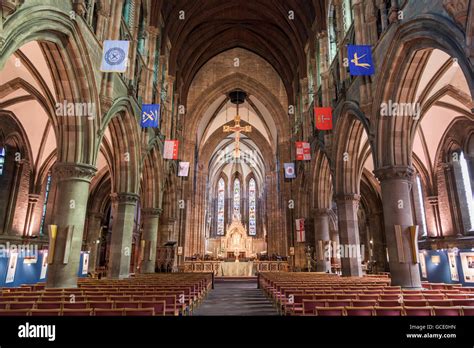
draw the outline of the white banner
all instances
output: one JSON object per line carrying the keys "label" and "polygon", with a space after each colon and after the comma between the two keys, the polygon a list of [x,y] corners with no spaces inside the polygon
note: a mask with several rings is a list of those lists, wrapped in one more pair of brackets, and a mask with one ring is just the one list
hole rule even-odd
{"label": "white banner", "polygon": [[89,257],[89,253],[84,253],[83,256],[82,274],[82,275],[86,275],[88,273]]}
{"label": "white banner", "polygon": [[9,261],[6,278],[6,283],[10,283],[14,282],[15,274],[17,265],[18,257],[18,253],[16,252],[10,252],[10,256]]}
{"label": "white banner", "polygon": [[179,162],[179,166],[178,175],[180,177],[187,177],[189,174],[189,169],[190,163],[188,162]]}
{"label": "white banner", "polygon": [[459,281],[459,276],[457,268],[456,259],[456,253],[454,252],[448,252],[448,259],[450,267],[451,279],[453,281]]}
{"label": "white banner", "polygon": [[461,252],[460,254],[463,273],[464,273],[464,278],[465,282],[472,283],[474,283],[474,252]]}
{"label": "white banner", "polygon": [[101,66],[100,71],[105,72],[117,72],[121,73],[126,72],[127,68],[128,55],[130,42],[129,41],[115,40],[105,40],[103,46],[103,51],[102,62]]}
{"label": "white banner", "polygon": [[42,261],[42,265],[40,277],[40,280],[45,278],[46,276],[47,269],[48,265],[48,251],[44,251]]}

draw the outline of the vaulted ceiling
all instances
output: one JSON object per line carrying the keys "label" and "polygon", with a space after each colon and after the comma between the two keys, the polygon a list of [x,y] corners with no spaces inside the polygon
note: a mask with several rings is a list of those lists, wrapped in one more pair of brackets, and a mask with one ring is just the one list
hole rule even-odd
{"label": "vaulted ceiling", "polygon": [[[324,27],[324,1],[318,0],[180,0],[173,1],[164,0],[156,2],[161,4],[161,13],[165,24],[163,36],[169,38],[171,44],[170,61],[170,73],[175,76],[181,96],[185,97],[195,74],[209,59],[231,48],[240,47],[256,53],[269,62],[282,78],[288,95],[292,100],[293,92],[292,87],[297,78],[306,76],[304,47],[310,34],[314,19],[317,18],[316,25],[320,28]],[[156,4],[154,10],[158,10],[160,5]]]}

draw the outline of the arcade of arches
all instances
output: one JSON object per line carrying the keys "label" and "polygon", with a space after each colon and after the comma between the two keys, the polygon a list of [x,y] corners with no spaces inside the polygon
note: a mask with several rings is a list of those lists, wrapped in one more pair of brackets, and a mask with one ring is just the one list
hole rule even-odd
{"label": "arcade of arches", "polygon": [[[232,0],[111,0],[37,1],[3,0],[0,25],[0,242],[16,244],[30,243],[47,248],[50,225],[57,226],[56,249],[70,248],[69,263],[56,256],[48,266],[46,287],[76,287],[81,252],[89,252],[89,273],[102,272],[109,278],[127,278],[133,273],[176,272],[198,261],[282,261],[292,271],[340,272],[342,276],[389,272],[393,285],[420,288],[422,279],[417,263],[402,262],[400,255],[412,254],[409,227],[418,226],[418,247],[423,250],[474,247],[474,100],[474,1],[462,0],[413,1],[345,0]],[[127,71],[123,73],[100,72],[103,40],[130,40]],[[347,44],[373,45],[374,76],[351,76],[346,65]],[[159,128],[141,128],[141,104],[161,104]],[[319,106],[333,107],[333,129],[326,131],[316,130],[313,109]],[[362,254],[322,255],[323,246],[361,246]],[[417,106],[415,115],[382,114],[383,104],[395,111],[394,104]],[[163,159],[165,140],[179,140],[178,160]],[[296,161],[296,141],[309,142],[311,160]],[[301,242],[296,235],[295,219],[304,219],[305,238]],[[295,163],[296,178],[285,179],[284,163]],[[189,176],[177,176],[179,162],[189,162]],[[72,105],[75,112],[71,117],[57,112]],[[78,115],[77,104],[86,114]],[[238,114],[239,132],[234,126]]]}

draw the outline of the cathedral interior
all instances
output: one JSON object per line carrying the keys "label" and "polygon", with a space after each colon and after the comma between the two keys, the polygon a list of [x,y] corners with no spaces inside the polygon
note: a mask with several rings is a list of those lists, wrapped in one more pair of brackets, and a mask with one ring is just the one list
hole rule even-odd
{"label": "cathedral interior", "polygon": [[[25,315],[64,315],[75,310],[93,316],[109,310],[127,317],[127,309],[139,314],[192,315],[247,315],[349,315],[365,297],[357,293],[334,314],[331,303],[318,303],[307,310],[308,301],[318,299],[318,287],[334,287],[330,301],[336,301],[339,287],[357,284],[380,291],[366,315],[383,315],[383,292],[398,292],[397,299],[424,300],[425,315],[451,315],[428,301],[450,301],[447,308],[465,316],[474,314],[474,1],[464,0],[2,0],[0,4],[0,287],[4,295],[16,288],[28,289],[39,298],[54,290],[62,294],[102,286],[177,286],[178,302],[180,284],[195,284],[190,294],[184,290],[184,310],[151,304],[152,312],[137,300],[127,308],[117,304],[97,309],[84,300],[84,307],[42,306],[39,299],[30,307],[15,307],[16,298],[0,309],[0,316],[23,310]],[[242,297],[239,287],[259,292],[261,309],[246,308],[244,299],[234,308],[218,302],[227,289]],[[316,288],[306,302],[283,290],[294,282]],[[402,315],[410,315],[410,305],[400,300],[392,306]]]}

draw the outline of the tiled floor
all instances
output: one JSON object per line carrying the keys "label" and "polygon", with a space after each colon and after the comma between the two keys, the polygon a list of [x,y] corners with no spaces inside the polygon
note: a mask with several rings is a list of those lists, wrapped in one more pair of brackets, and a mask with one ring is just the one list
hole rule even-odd
{"label": "tiled floor", "polygon": [[256,280],[251,281],[245,280],[234,280],[230,281],[216,280],[214,289],[210,291],[203,303],[193,313],[194,316],[210,316],[214,315],[221,316],[265,316],[278,315],[277,310],[273,307],[271,302],[265,297],[263,291],[257,288],[257,284]]}

